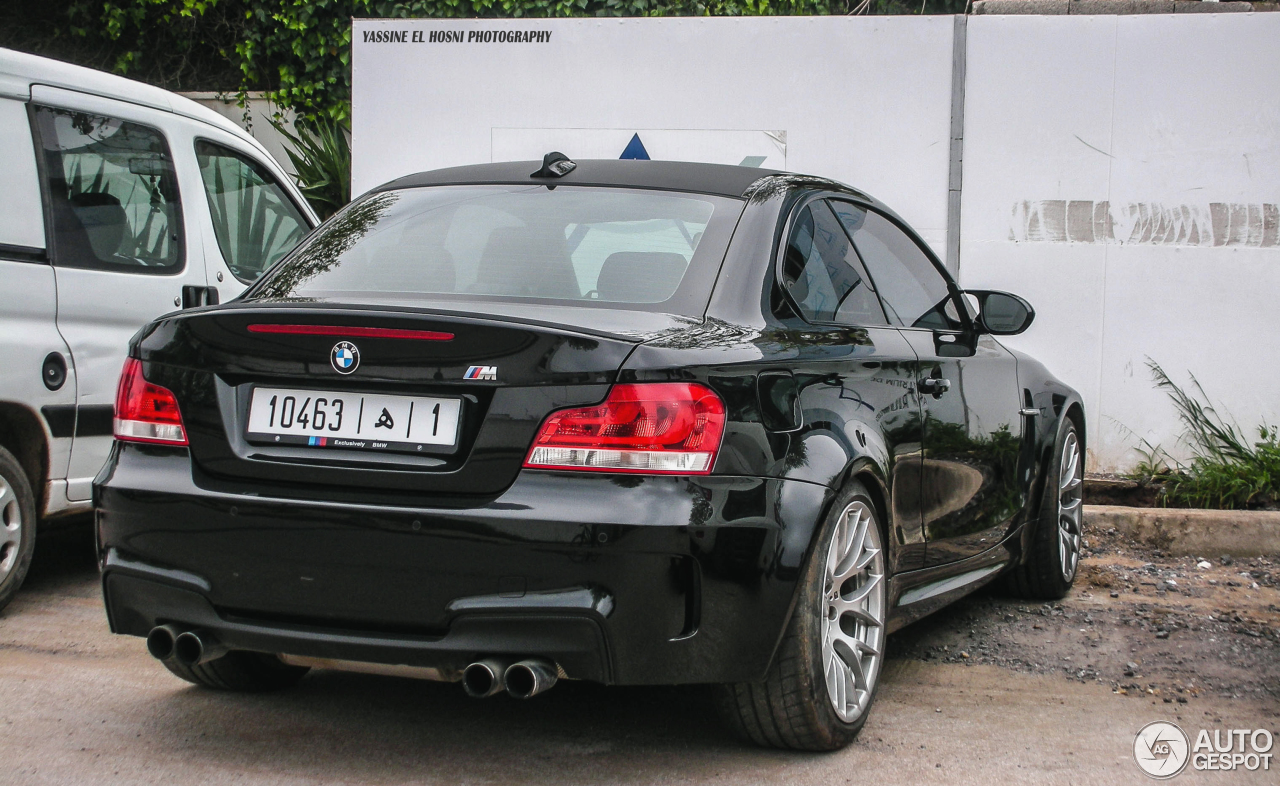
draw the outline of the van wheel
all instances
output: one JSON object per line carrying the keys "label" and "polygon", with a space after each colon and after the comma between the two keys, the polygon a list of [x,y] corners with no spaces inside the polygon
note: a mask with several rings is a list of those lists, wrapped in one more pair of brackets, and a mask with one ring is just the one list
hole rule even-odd
{"label": "van wheel", "polygon": [[1026,599],[1053,600],[1064,598],[1072,585],[1078,569],[1082,539],[1083,513],[1083,467],[1084,461],[1076,425],[1065,417],[1055,445],[1054,458],[1046,473],[1041,509],[1025,563],[1013,569],[1006,577],[1006,587],[1011,594]]}
{"label": "van wheel", "polygon": [[816,751],[836,750],[850,744],[865,724],[877,690],[885,646],[887,601],[886,556],[874,504],[862,485],[852,481],[839,495],[823,528],[805,574],[797,605],[769,672],[763,682],[730,684],[718,687],[718,709],[728,725],[743,737],[761,746]]}
{"label": "van wheel", "polygon": [[5,608],[16,595],[27,574],[34,549],[36,532],[36,515],[34,495],[26,473],[13,455],[6,449],[0,447],[0,609]]}
{"label": "van wheel", "polygon": [[272,655],[246,651],[232,651],[223,656],[195,666],[185,666],[171,658],[163,662],[170,672],[185,680],[211,689],[235,692],[263,692],[292,687],[307,674],[310,668],[287,665]]}

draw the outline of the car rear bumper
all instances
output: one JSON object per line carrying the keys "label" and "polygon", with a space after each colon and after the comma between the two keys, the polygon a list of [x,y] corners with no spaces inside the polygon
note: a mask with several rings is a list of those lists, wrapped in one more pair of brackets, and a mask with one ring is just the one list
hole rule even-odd
{"label": "car rear bumper", "polygon": [[734,477],[646,477],[525,471],[501,497],[470,508],[441,508],[313,502],[211,491],[196,484],[185,449],[118,447],[94,489],[105,602],[113,632],[142,636],[162,622],[208,630],[229,648],[308,657],[435,668],[448,678],[481,656],[544,657],[555,660],[569,677],[619,684],[668,684],[762,679],[787,620],[813,531],[830,497],[827,487],[799,481]]}

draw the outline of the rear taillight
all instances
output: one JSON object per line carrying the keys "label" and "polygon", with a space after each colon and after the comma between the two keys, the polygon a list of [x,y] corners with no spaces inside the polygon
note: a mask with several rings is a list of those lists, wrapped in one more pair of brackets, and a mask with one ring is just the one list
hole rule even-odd
{"label": "rear taillight", "polygon": [[187,439],[176,399],[170,390],[149,382],[144,378],[141,361],[129,357],[124,365],[117,392],[114,420],[114,434],[117,439],[125,441],[177,445],[188,445]]}
{"label": "rear taillight", "polygon": [[543,424],[524,465],[529,468],[586,470],[659,474],[706,474],[711,471],[725,426],[725,410],[721,399],[709,388],[695,383],[640,383],[615,385],[605,401],[595,406],[563,410],[551,414]]}

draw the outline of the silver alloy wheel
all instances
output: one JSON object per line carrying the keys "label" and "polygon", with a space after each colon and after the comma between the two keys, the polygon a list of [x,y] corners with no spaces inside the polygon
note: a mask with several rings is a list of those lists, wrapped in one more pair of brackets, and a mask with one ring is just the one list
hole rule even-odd
{"label": "silver alloy wheel", "polygon": [[6,477],[0,475],[0,582],[6,578],[17,562],[21,550],[22,528],[22,508],[12,485]]}
{"label": "silver alloy wheel", "polygon": [[1073,432],[1069,432],[1065,441],[1061,458],[1058,497],[1058,533],[1060,564],[1064,580],[1069,584],[1073,579],[1077,570],[1082,534],[1083,468],[1077,435]]}
{"label": "silver alloy wheel", "polygon": [[826,560],[822,612],[822,661],[828,694],[837,715],[848,724],[866,713],[881,663],[885,636],[885,616],[886,594],[884,576],[885,561],[879,529],[871,509],[863,502],[854,500],[846,507],[837,522]]}

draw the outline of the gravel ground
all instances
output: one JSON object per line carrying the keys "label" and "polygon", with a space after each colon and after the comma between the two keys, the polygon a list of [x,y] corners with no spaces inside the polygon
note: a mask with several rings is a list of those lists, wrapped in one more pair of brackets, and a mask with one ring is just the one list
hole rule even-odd
{"label": "gravel ground", "polygon": [[1163,702],[1184,704],[1209,694],[1230,698],[1253,697],[1280,707],[1280,561],[1267,558],[1169,557],[1111,533],[1090,533],[1076,584],[1067,598],[1057,603],[1029,603],[1003,596],[997,586],[975,594],[890,638],[890,657],[969,664],[988,664],[1023,673],[1060,674],[1066,679],[1107,684],[1117,695],[1159,697]]}

